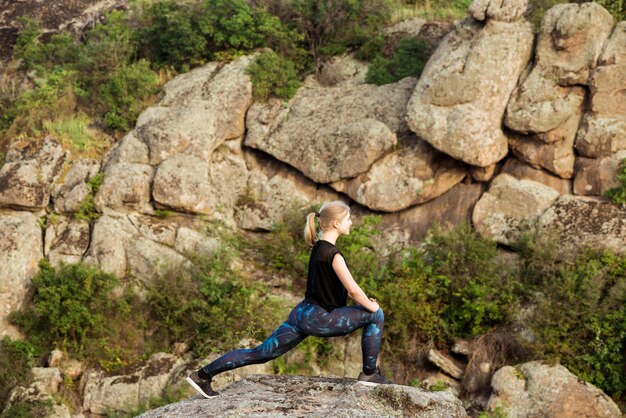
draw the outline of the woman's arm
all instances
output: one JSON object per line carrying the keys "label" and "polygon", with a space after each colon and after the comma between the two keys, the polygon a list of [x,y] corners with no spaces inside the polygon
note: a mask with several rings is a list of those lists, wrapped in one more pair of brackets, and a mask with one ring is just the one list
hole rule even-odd
{"label": "woman's arm", "polygon": [[334,258],[332,264],[334,270],[347,291],[350,298],[370,312],[376,312],[379,308],[378,303],[372,299],[369,299],[360,287],[355,281],[348,268],[343,257],[338,253]]}

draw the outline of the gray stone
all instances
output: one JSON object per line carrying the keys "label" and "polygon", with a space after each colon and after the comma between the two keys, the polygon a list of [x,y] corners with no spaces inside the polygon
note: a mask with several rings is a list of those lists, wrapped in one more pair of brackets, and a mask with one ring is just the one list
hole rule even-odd
{"label": "gray stone", "polygon": [[81,158],[71,162],[71,166],[64,178],[57,182],[53,196],[54,206],[56,212],[63,213],[73,213],[78,211],[87,199],[91,192],[87,182],[97,174],[100,168],[100,162],[94,159]]}
{"label": "gray stone", "polygon": [[428,353],[428,360],[433,364],[441,369],[445,373],[451,376],[456,379],[461,379],[464,374],[465,365],[461,364],[460,362],[456,361],[438,350],[434,349],[430,349]]}
{"label": "gray stone", "polygon": [[482,20],[491,19],[506,22],[513,22],[522,18],[527,11],[528,7],[528,1],[526,0],[507,1],[501,0],[474,0],[469,7],[469,12],[471,16],[478,20],[484,21]]}
{"label": "gray stone", "polygon": [[533,34],[529,23],[521,21],[509,23],[490,20],[484,25],[469,18],[455,24],[455,28],[446,36],[428,62],[417,84],[407,107],[407,121],[410,128],[440,151],[474,166],[487,167],[501,160],[508,153],[508,140],[502,129],[502,117],[511,93],[531,54]]}
{"label": "gray stone", "polygon": [[147,145],[138,138],[135,130],[132,130],[119,141],[115,145],[106,155],[103,160],[102,166],[104,171],[108,170],[110,166],[121,163],[148,164],[149,160],[148,149]]}
{"label": "gray stone", "polygon": [[626,158],[626,149],[607,157],[594,159],[581,157],[577,158],[576,165],[576,176],[574,180],[573,187],[574,193],[578,195],[593,196],[602,196],[610,189],[621,186],[621,182],[617,178],[620,167],[622,163]]}
{"label": "gray stone", "polygon": [[287,105],[274,100],[266,104],[254,104],[248,113],[245,145],[259,149],[292,166],[314,181],[322,184],[353,177],[367,171],[374,162],[390,150],[397,142],[396,134],[407,130],[403,119],[407,101],[416,81],[410,77],[395,83],[382,86],[365,85],[325,88],[312,81],[302,87]]}
{"label": "gray stone", "polygon": [[126,163],[125,162],[107,166],[107,170],[104,174],[104,178],[99,190],[94,199],[96,209],[101,212],[108,212],[112,210],[116,211],[133,209],[146,212],[150,212],[152,208],[150,204],[150,186],[153,175],[153,169],[150,165],[144,164]]}
{"label": "gray stone", "polygon": [[572,182],[567,179],[563,179],[544,170],[534,168],[524,163],[513,157],[507,159],[501,170],[501,174],[508,174],[520,180],[531,180],[553,188],[561,194],[572,194]]}
{"label": "gray stone", "polygon": [[367,172],[354,178],[332,183],[330,186],[339,192],[344,192],[354,200],[370,209],[391,212],[405,209],[410,206],[431,200],[446,192],[462,180],[467,175],[467,170],[461,163],[434,149],[426,142],[416,137],[404,138],[402,143],[393,151],[374,163]]}
{"label": "gray stone", "polygon": [[597,388],[590,384],[582,381],[561,365],[549,366],[536,361],[514,366],[506,366],[498,370],[494,375],[492,381],[493,393],[489,399],[487,407],[489,411],[501,410],[507,417],[514,418],[540,417],[551,418],[570,418],[589,417],[620,418],[622,415],[617,405],[605,394]]}
{"label": "gray stone", "polygon": [[524,229],[530,228],[536,219],[555,202],[559,195],[557,191],[540,183],[529,180],[518,180],[507,174],[500,174],[493,181],[488,192],[484,193],[474,208],[472,221],[477,232],[483,237],[507,245],[514,244],[519,238]]}
{"label": "gray stone", "polygon": [[36,216],[29,212],[0,212],[0,264],[0,337],[8,335],[16,339],[20,334],[16,329],[8,324],[8,314],[20,308],[27,291],[30,280],[39,270],[38,266],[39,260],[43,258],[43,243],[42,232]]}
{"label": "gray stone", "polygon": [[47,207],[50,199],[50,187],[56,176],[60,173],[66,154],[59,143],[51,138],[46,138],[41,142],[30,142],[25,145],[18,141],[14,142],[6,156],[5,163],[0,170],[0,205],[24,209],[41,209]]}
{"label": "gray stone", "polygon": [[44,254],[48,260],[53,266],[57,266],[61,263],[72,264],[80,262],[87,251],[90,241],[90,226],[88,221],[84,220],[74,220],[69,218],[57,216],[55,217],[49,216],[45,235]]}
{"label": "gray stone", "polygon": [[461,417],[467,416],[460,400],[445,392],[428,392],[415,388],[397,385],[381,385],[374,388],[356,384],[354,380],[350,380],[327,377],[279,376],[266,376],[254,375],[223,389],[219,397],[207,400],[198,396],[179,403],[173,404],[144,413],[140,417],[145,418],[168,416],[173,418],[182,417],[194,418],[206,415],[206,407],[210,404],[211,414],[216,417],[282,416],[286,415],[303,417],[316,416],[351,417],[392,416],[418,416],[422,418]]}

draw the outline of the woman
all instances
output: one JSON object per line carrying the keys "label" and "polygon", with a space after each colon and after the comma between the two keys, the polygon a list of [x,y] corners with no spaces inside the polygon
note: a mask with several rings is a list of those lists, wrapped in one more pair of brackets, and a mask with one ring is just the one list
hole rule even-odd
{"label": "woman", "polygon": [[[211,363],[188,376],[187,380],[199,393],[208,398],[217,394],[211,387],[212,377],[225,371],[252,364],[264,363],[285,353],[293,348],[308,336],[331,337],[349,334],[363,327],[361,342],[363,358],[363,369],[358,378],[358,382],[366,385],[389,384],[388,380],[384,378],[376,365],[381,343],[384,315],[375,299],[368,298],[353,278],[340,251],[335,245],[338,237],[349,234],[352,223],[349,206],[340,201],[325,203],[318,213],[308,214],[304,232],[305,240],[312,248],[309,264],[307,287],[304,300],[294,307],[287,320],[257,348],[235,350],[225,354]],[[356,306],[346,306],[348,296],[356,302]],[[317,219],[321,235],[316,234],[315,219]]]}

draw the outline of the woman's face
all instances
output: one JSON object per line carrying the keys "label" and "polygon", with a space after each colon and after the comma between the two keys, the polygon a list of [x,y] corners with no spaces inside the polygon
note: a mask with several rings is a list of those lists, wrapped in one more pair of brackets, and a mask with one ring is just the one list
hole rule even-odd
{"label": "woman's face", "polygon": [[339,223],[337,227],[338,231],[339,231],[340,235],[349,235],[350,230],[352,223],[350,212],[349,211]]}

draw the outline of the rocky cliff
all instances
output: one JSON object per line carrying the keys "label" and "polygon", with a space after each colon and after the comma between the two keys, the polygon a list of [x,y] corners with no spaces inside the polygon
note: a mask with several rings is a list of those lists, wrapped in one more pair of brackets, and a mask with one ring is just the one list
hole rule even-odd
{"label": "rocky cliff", "polygon": [[[516,242],[522,228],[535,227],[558,235],[564,253],[587,245],[621,251],[626,247],[626,208],[611,203],[601,195],[615,185],[619,162],[626,157],[626,109],[623,98],[626,82],[626,22],[614,23],[609,13],[595,3],[557,5],[547,13],[536,36],[523,16],[528,3],[522,0],[501,3],[475,0],[468,18],[455,23],[431,58],[419,79],[409,77],[385,87],[363,84],[363,65],[346,56],[332,64],[341,69],[330,85],[311,76],[291,101],[254,102],[247,69],[251,55],[226,63],[211,63],[176,78],[165,86],[160,101],[140,114],[135,128],[114,145],[102,161],[73,156],[52,137],[37,143],[14,142],[0,173],[0,335],[19,336],[7,321],[8,314],[20,307],[41,257],[54,263],[84,261],[116,274],[148,280],[163,266],[184,263],[189,252],[212,252],[219,244],[218,238],[204,233],[207,221],[218,221],[232,228],[268,231],[288,208],[339,198],[349,201],[357,214],[381,213],[388,243],[418,243],[432,225],[470,221],[480,234],[506,246]],[[389,399],[374,394],[371,407],[390,415],[421,409],[422,394],[398,388]],[[325,408],[362,393],[343,382],[321,380],[310,383],[328,396]],[[265,387],[279,395],[286,382],[258,377],[229,389],[234,396],[250,387]],[[90,198],[100,216],[91,223],[73,216]],[[206,407],[197,399],[173,408],[180,413]],[[104,178],[96,196],[91,196],[89,183],[96,175]],[[270,408],[273,395],[248,407]],[[227,397],[218,405],[225,415],[233,398]],[[163,208],[173,213],[165,219],[155,216]],[[302,379],[297,385],[304,392],[309,385]],[[54,214],[55,222],[40,222]]]}

